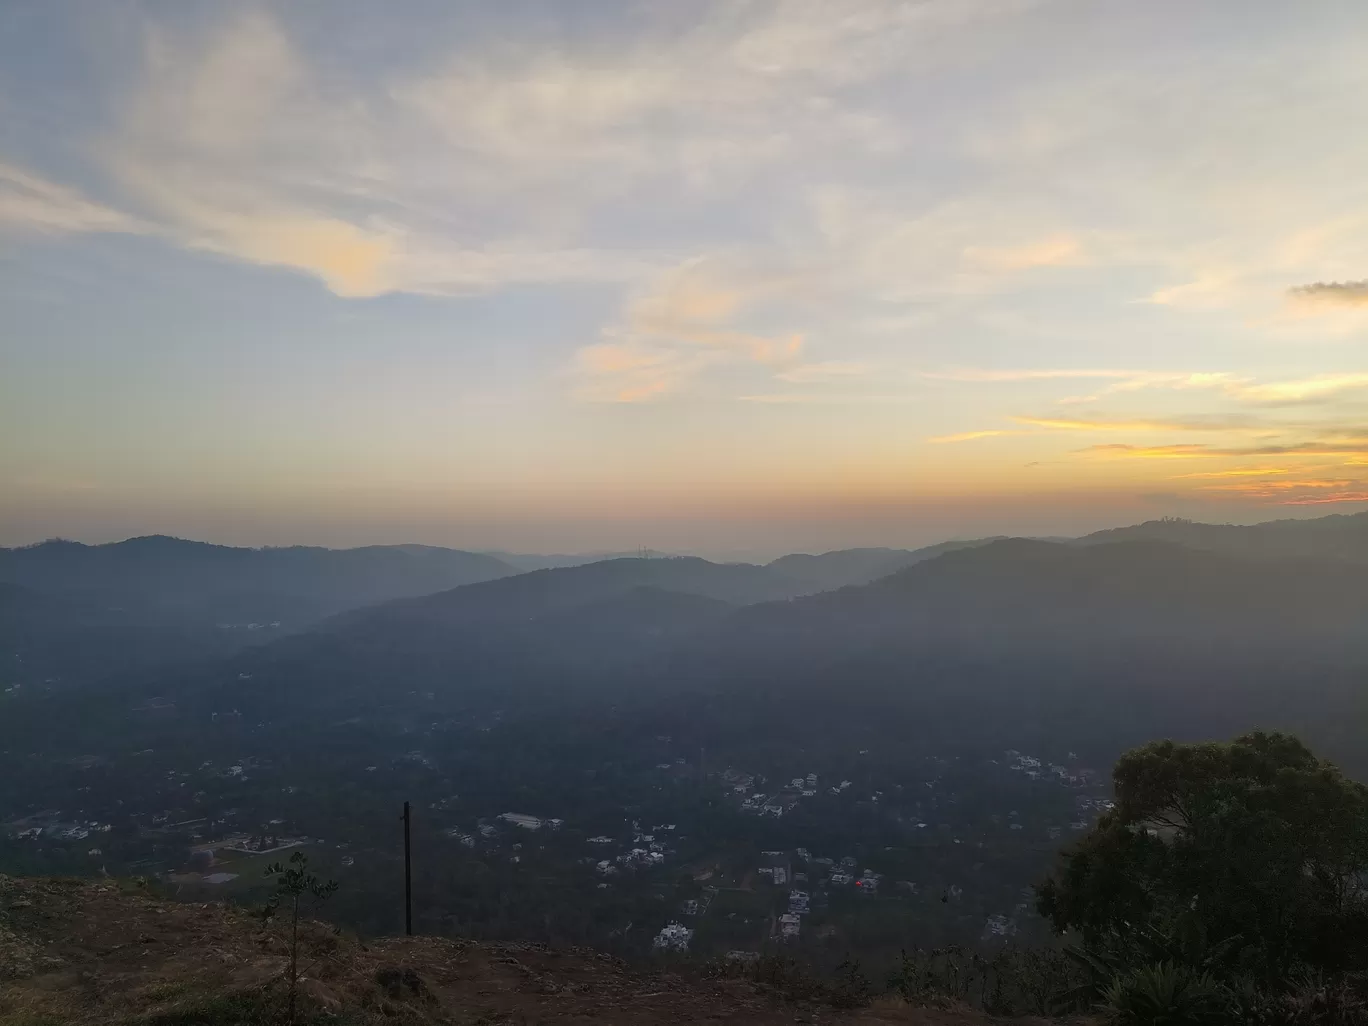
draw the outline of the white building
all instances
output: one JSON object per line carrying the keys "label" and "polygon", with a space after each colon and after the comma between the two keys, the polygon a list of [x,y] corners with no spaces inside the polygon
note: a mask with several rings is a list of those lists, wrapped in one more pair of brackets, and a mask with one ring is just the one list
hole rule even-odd
{"label": "white building", "polygon": [[510,824],[529,830],[538,830],[542,825],[542,820],[537,817],[523,814],[509,812],[500,815],[498,818]]}

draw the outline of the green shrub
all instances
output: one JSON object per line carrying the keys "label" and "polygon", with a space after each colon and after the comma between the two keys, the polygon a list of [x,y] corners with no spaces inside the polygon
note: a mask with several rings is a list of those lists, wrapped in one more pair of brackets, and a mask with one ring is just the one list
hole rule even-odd
{"label": "green shrub", "polygon": [[1166,962],[1140,968],[1117,978],[1105,989],[1101,1008],[1108,1022],[1120,1026],[1225,1026],[1230,1023],[1230,992],[1209,975],[1172,962]]}

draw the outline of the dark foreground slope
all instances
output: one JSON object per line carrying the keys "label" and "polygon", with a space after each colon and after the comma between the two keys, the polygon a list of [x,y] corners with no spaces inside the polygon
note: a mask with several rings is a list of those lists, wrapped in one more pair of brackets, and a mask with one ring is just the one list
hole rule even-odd
{"label": "dark foreground slope", "polygon": [[[746,981],[710,979],[695,971],[633,971],[616,958],[582,950],[558,950],[536,945],[486,945],[440,938],[386,938],[362,943],[319,922],[303,927],[302,1022],[347,1023],[604,1024],[608,1026],[703,1023],[725,1026],[776,1026],[781,1023],[918,1024],[925,1026],[986,1026],[996,1020],[968,1011],[936,1011],[893,1006],[845,1011],[809,1002],[795,1003]],[[282,1021],[288,950],[279,931],[237,909],[217,904],[181,904],[156,900],[130,884],[18,879],[0,876],[0,1023],[121,1024],[231,1026]]]}

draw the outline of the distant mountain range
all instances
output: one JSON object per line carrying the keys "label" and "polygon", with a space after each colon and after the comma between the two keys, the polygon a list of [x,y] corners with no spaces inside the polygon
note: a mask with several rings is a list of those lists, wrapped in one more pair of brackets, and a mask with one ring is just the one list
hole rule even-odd
{"label": "distant mountain range", "polygon": [[518,569],[484,554],[419,545],[379,546],[340,550],[312,547],[236,548],[161,536],[151,536],[95,546],[59,540],[22,548],[0,549],[0,580],[47,591],[136,596],[149,607],[231,619],[242,616],[277,619],[284,615],[298,622],[317,619],[349,608],[405,596],[422,594],[518,573]]}
{"label": "distant mountain range", "polygon": [[0,690],[15,683],[76,685],[116,673],[230,651],[299,630],[339,612],[395,598],[423,594],[518,573],[516,568],[481,554],[424,546],[381,546],[344,550],[304,547],[251,549],[229,547],[152,535],[100,546],[60,540],[0,551],[0,650]]}
{"label": "distant mountain range", "polygon": [[820,555],[790,554],[768,563],[769,568],[795,580],[807,582],[816,591],[865,584],[897,572],[916,563],[962,548],[977,547],[999,539],[986,538],[977,540],[949,541],[914,550],[886,548],[860,548],[831,551]]}
{"label": "distant mountain range", "polygon": [[[295,635],[168,670],[126,673],[116,692],[172,699],[193,719],[233,708],[261,722],[396,716],[424,696],[438,705],[656,701],[655,696],[700,694],[734,703],[765,694],[780,709],[816,704],[838,719],[851,707],[891,703],[967,735],[1073,729],[1094,740],[1235,730],[1254,724],[1315,722],[1323,737],[1358,738],[1366,707],[1361,673],[1368,664],[1368,594],[1358,560],[1269,555],[1256,559],[1149,538],[1111,542],[1095,535],[1079,543],[1008,539],[942,546],[936,551],[860,550],[778,560],[768,566],[711,563],[697,558],[617,559],[508,576],[346,611]],[[1361,521],[1344,517],[1306,530],[1340,534]],[[824,592],[814,582],[858,581],[898,563],[901,570]],[[1167,522],[1135,531],[1191,531]],[[1233,537],[1217,527],[1202,539]]]}
{"label": "distant mountain range", "polygon": [[419,546],[240,549],[155,536],[95,547],[60,541],[0,552],[0,650],[12,654],[0,670],[0,684],[58,682],[75,686],[116,674],[161,689],[160,664],[195,661],[200,668],[181,680],[269,680],[276,689],[311,688],[321,674],[356,696],[381,679],[407,678],[430,687],[503,688],[514,682],[537,688],[619,687],[625,676],[659,687],[715,687],[728,680],[814,680],[835,672],[882,680],[932,651],[1003,665],[1048,650],[1051,659],[1070,653],[1076,666],[1125,652],[1233,665],[1255,653],[1297,653],[1303,665],[1346,659],[1362,645],[1368,602],[1360,581],[1368,553],[1368,514],[1238,527],[1163,520],[1058,542],[999,539],[948,542],[918,550],[860,549],[785,556],[766,565],[714,563],[693,557],[617,558],[519,573],[513,563],[485,554]]}
{"label": "distant mountain range", "polygon": [[1155,520],[1132,526],[1100,531],[1078,540],[1085,545],[1131,540],[1155,540],[1251,558],[1314,557],[1368,563],[1368,512],[1350,515],[1339,514],[1310,519],[1283,519],[1252,525],[1216,525],[1177,519]]}

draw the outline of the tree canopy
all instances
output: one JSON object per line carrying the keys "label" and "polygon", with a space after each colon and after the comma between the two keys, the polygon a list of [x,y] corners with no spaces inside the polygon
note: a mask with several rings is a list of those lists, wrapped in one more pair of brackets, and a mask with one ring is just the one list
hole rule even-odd
{"label": "tree canopy", "polygon": [[1057,930],[1081,932],[1086,944],[1097,946],[1152,930],[1172,939],[1194,963],[1220,962],[1230,971],[1277,980],[1301,968],[1335,971],[1363,962],[1368,950],[1368,787],[1347,778],[1289,734],[1256,732],[1227,743],[1183,744],[1160,740],[1131,751],[1120,759],[1113,772],[1116,804],[1079,843],[1066,852],[1056,873],[1038,889],[1039,908]]}

